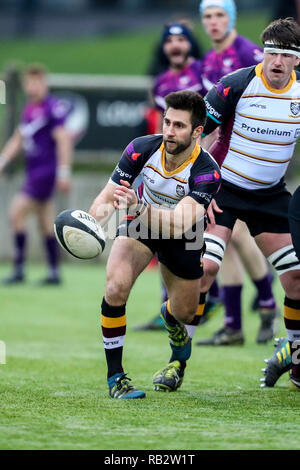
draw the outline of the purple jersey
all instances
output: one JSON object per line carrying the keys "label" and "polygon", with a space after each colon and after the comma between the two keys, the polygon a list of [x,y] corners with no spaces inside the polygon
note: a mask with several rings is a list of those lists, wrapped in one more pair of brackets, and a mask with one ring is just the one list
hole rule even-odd
{"label": "purple jersey", "polygon": [[238,69],[255,65],[262,61],[263,57],[263,53],[261,48],[249,40],[239,35],[238,35],[231,46],[221,52],[217,52],[214,50],[210,50],[203,56],[202,74],[203,83],[207,93],[217,81],[222,77]]}
{"label": "purple jersey", "polygon": [[160,75],[156,78],[152,92],[156,106],[159,110],[164,111],[166,106],[164,97],[170,93],[173,92],[185,90],[190,90],[198,92],[202,95],[205,90],[203,85],[201,76],[202,74],[202,62],[199,60],[194,60],[191,64],[187,65],[183,70],[178,73],[168,70]]}
{"label": "purple jersey", "polygon": [[22,190],[32,197],[41,200],[46,199],[51,196],[54,188],[55,182],[57,158],[56,153],[56,144],[52,134],[54,129],[59,126],[63,125],[66,117],[66,108],[61,101],[52,96],[48,95],[41,103],[27,103],[23,111],[19,128],[21,134],[26,161],[26,180]]}

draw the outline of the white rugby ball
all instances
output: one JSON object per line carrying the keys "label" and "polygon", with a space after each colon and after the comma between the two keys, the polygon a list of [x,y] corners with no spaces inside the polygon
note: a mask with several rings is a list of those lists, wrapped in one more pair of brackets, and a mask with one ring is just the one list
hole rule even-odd
{"label": "white rugby ball", "polygon": [[67,251],[75,257],[82,259],[92,259],[102,253],[105,247],[105,236],[103,230],[94,217],[82,210],[65,210],[56,217],[54,225],[54,231],[59,244]]}

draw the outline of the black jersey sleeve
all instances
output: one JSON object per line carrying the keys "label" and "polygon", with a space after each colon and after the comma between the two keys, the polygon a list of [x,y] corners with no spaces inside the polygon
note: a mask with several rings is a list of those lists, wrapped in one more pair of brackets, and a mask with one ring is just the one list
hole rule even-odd
{"label": "black jersey sleeve", "polygon": [[207,112],[207,121],[204,129],[203,136],[210,134],[214,129],[221,125],[235,114],[235,110],[238,102],[244,90],[255,75],[255,66],[250,67],[238,70],[221,78],[213,88],[209,91],[205,97]]}
{"label": "black jersey sleeve", "polygon": [[202,149],[200,154],[193,166],[192,165],[189,181],[190,192],[187,194],[207,209],[211,201],[220,188],[221,180],[221,172],[217,163],[210,154]]}
{"label": "black jersey sleeve", "polygon": [[110,180],[116,184],[120,184],[120,180],[128,181],[131,185],[140,173],[145,164],[153,153],[159,148],[162,142],[162,135],[151,135],[139,137],[130,142],[124,151],[119,162],[116,166],[111,176]]}

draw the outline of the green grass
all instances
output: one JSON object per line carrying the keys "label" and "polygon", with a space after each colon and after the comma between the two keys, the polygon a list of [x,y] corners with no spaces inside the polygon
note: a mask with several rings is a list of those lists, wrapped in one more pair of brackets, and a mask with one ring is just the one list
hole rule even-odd
{"label": "green grass", "polygon": [[[33,283],[45,273],[41,266],[29,266],[28,283],[24,286],[0,288],[1,306],[1,322],[0,339],[5,341],[7,349],[7,365],[0,365],[0,449],[141,449],[146,450],[165,449],[299,449],[300,421],[298,417],[300,394],[289,392],[287,376],[283,376],[274,389],[260,390],[259,385],[260,370],[263,365],[263,359],[271,354],[273,345],[259,346],[254,342],[259,320],[256,315],[249,312],[248,306],[253,293],[253,287],[247,283],[244,289],[244,327],[247,339],[245,345],[236,347],[204,348],[195,347],[181,389],[171,395],[152,391],[152,374],[168,361],[170,352],[166,332],[133,332],[132,326],[150,319],[159,309],[160,301],[159,277],[157,271],[145,271],[137,282],[128,303],[127,316],[128,331],[125,344],[124,365],[135,384],[147,392],[146,399],[137,401],[113,400],[108,397],[104,353],[102,349],[99,313],[104,287],[104,266],[79,261],[64,266],[65,285],[57,288],[38,288]],[[196,339],[211,334],[221,323],[222,313],[197,330]],[[282,292],[277,283],[276,292],[278,299],[282,301]],[[9,270],[2,266],[0,270],[1,277]],[[283,322],[280,334],[284,334]]]}
{"label": "green grass", "polygon": [[[160,40],[162,25],[154,29],[144,31],[137,30],[131,33],[115,34],[103,37],[80,40],[75,38],[68,40],[39,40],[35,39],[29,40],[20,39],[12,40],[2,40],[0,51],[0,70],[4,69],[8,64],[16,61],[24,65],[33,62],[43,62],[51,72],[70,73],[115,74],[144,75],[147,71],[154,45]],[[260,44],[259,36],[268,22],[268,14],[263,11],[258,14],[240,14],[237,25],[239,33]],[[198,15],[194,18],[195,28],[195,35],[199,40],[204,50],[211,47],[208,39],[204,32]]]}

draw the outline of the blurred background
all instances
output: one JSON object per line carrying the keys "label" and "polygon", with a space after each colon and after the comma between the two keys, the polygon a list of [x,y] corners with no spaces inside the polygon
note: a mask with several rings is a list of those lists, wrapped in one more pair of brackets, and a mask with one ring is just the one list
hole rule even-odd
{"label": "blurred background", "polygon": [[[6,104],[0,104],[0,141],[2,146],[18,123],[24,100],[20,85],[20,69],[33,62],[42,63],[48,68],[51,92],[67,101],[72,108],[68,124],[75,142],[72,192],[66,196],[58,195],[56,199],[57,211],[72,207],[87,210],[93,199],[103,186],[127,143],[137,136],[147,133],[147,110],[149,106],[149,92],[152,83],[151,68],[155,48],[159,42],[163,25],[174,18],[185,17],[192,21],[196,38],[203,54],[210,48],[209,40],[203,31],[198,11],[199,2],[194,0],[0,0],[0,35],[1,39],[0,58],[0,72],[6,86]],[[237,31],[261,46],[259,36],[268,23],[277,16],[293,16],[294,1],[290,0],[237,0],[238,17]],[[23,160],[21,154],[16,163],[10,165],[1,178],[0,185],[1,210],[0,215],[0,260],[11,258],[11,233],[7,216],[7,209],[12,198],[19,188],[23,177]],[[292,191],[300,177],[298,160],[299,148],[296,148],[296,155],[289,171],[289,183]],[[38,230],[30,230],[32,237],[30,244],[30,255],[32,259],[40,259],[41,253]]]}

